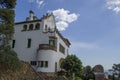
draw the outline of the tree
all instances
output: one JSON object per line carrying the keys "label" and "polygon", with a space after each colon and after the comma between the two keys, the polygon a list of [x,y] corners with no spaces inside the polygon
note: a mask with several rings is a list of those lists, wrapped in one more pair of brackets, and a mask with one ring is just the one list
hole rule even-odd
{"label": "tree", "polygon": [[120,78],[120,64],[113,64],[113,66],[112,67],[115,74],[119,76],[117,77]]}
{"label": "tree", "polygon": [[69,55],[62,61],[61,66],[61,68],[66,70],[68,73],[69,78],[71,76],[72,76],[73,73],[76,75],[74,76],[81,77],[83,70],[83,68],[81,60],[75,55]]}
{"label": "tree", "polygon": [[[113,80],[117,80],[115,79],[118,78],[120,79],[120,64],[113,64],[112,69],[110,69],[108,70],[111,75],[109,75],[109,78]],[[119,77],[114,77],[117,75]]]}
{"label": "tree", "polygon": [[0,8],[9,8],[10,9],[15,7],[16,1],[17,0],[0,0]]}
{"label": "tree", "polygon": [[16,53],[13,51],[10,45],[11,44],[9,44],[12,39],[12,38],[14,31],[14,12],[13,8],[15,7],[16,1],[17,0],[0,0],[0,67],[2,66],[6,68],[7,69],[14,69],[18,68],[19,64],[20,63]]}
{"label": "tree", "polygon": [[88,66],[84,67],[84,80],[94,79],[94,74],[91,66],[87,65]]}
{"label": "tree", "polygon": [[14,11],[9,9],[0,9],[0,18],[2,22],[0,24],[0,32],[3,36],[3,33],[5,35],[5,39],[4,44],[6,43],[6,46],[12,38],[12,36],[14,32]]}

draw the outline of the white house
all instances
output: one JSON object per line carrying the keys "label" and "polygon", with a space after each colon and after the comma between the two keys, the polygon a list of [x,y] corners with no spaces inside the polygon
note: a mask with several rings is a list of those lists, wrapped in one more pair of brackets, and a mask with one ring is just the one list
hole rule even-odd
{"label": "white house", "polygon": [[32,11],[30,11],[30,13],[29,17],[26,18],[26,21],[20,22],[15,23],[15,31],[12,43],[12,48],[13,48],[15,52],[17,52],[19,59],[30,63],[34,68],[36,71],[41,72],[55,72],[59,70],[60,70],[60,66],[61,60],[67,56],[68,55],[68,51],[70,44],[69,40],[63,37],[60,33],[56,28],[55,19],[53,13],[44,15],[41,19],[38,19],[38,18],[34,16],[34,12]]}

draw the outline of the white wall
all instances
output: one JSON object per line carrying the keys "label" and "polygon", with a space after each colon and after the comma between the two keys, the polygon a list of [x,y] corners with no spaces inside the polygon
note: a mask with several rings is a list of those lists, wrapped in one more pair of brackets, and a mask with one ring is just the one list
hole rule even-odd
{"label": "white wall", "polygon": [[[48,68],[42,68],[38,67],[37,70],[37,71],[48,72],[55,72],[55,62],[57,62],[57,67],[58,71],[60,69],[59,65],[59,61],[61,58],[65,58],[67,55],[67,51],[68,47],[67,46],[63,40],[61,38],[56,32],[54,33],[46,33],[42,32],[44,31],[44,27],[46,23],[48,26],[49,27],[54,28],[55,26],[54,16],[50,16],[50,17],[47,18],[49,19],[45,19],[41,21],[27,23],[19,24],[15,25],[15,31],[14,38],[13,38],[15,41],[15,47],[14,49],[16,53],[17,51],[18,56],[20,59],[21,60],[29,62],[32,61],[48,61]],[[57,52],[52,50],[40,50],[37,54],[37,50],[39,46],[39,44],[49,44],[49,36],[56,36],[57,38]],[[29,24],[33,23],[35,25],[37,23],[39,22],[41,26],[40,25],[40,30],[23,31],[22,32],[23,28],[23,25],[26,24],[29,26]],[[65,54],[61,53],[59,50],[59,43],[63,45],[65,48]],[[28,39],[30,38],[32,40],[31,43],[31,47],[29,48],[27,48]]]}
{"label": "white wall", "polygon": [[42,21],[45,23],[43,25],[45,30],[45,25],[47,25],[49,27],[47,28],[54,29],[56,25],[55,24],[54,16],[52,15]]}
{"label": "white wall", "polygon": [[[15,46],[14,50],[18,53],[18,56],[21,60],[28,61],[36,60],[36,52],[39,46],[39,44],[43,43],[42,44],[48,43],[48,39],[47,35],[44,35],[43,31],[42,33],[42,29],[38,30],[26,31],[21,31],[23,28],[23,24],[19,25],[16,25],[15,28],[14,40],[16,40]],[[32,39],[31,43],[31,47],[29,48],[27,48],[28,39],[30,39],[28,38]]]}
{"label": "white wall", "polygon": [[39,67],[38,66],[37,71],[48,72],[55,72],[55,62],[56,62],[58,58],[56,57],[57,55],[56,51],[50,50],[40,50],[38,54],[38,61],[48,61],[48,67],[47,68],[41,67],[43,68]]}
{"label": "white wall", "polygon": [[[63,58],[67,57],[68,52],[67,51],[68,47],[58,34],[56,34],[58,42],[57,40],[57,50],[58,56],[57,54],[58,59],[57,62],[59,63],[60,59]],[[64,54],[59,51],[59,44],[61,44],[65,49],[65,54]],[[60,65],[58,64],[58,69],[60,69]]]}

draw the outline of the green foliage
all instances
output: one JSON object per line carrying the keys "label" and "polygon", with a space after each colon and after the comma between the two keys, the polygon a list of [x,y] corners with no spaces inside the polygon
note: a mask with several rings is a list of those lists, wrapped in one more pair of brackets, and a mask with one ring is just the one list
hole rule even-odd
{"label": "green foliage", "polygon": [[9,69],[14,70],[19,68],[20,66],[20,62],[18,58],[17,57],[16,53],[12,50],[10,46],[0,46],[0,65],[2,65],[5,69]]}
{"label": "green foliage", "polygon": [[12,36],[14,32],[14,11],[13,10],[5,9],[0,9],[0,18],[1,18],[3,22],[1,23],[0,24],[0,33],[6,35],[7,42],[8,41],[12,39]]}
{"label": "green foliage", "polygon": [[10,9],[15,7],[16,1],[17,0],[0,0],[0,8],[6,8]]}
{"label": "green foliage", "polygon": [[120,71],[120,64],[113,64],[113,67],[111,67],[115,70]]}
{"label": "green foliage", "polygon": [[[0,0],[0,35],[1,41],[2,39],[2,44],[0,46],[0,67],[4,67],[5,69],[9,69],[14,70],[18,68],[19,68],[20,64],[20,62],[17,56],[17,55],[12,49],[9,44],[12,38],[14,31],[14,10],[11,9],[15,7],[16,0]],[[4,40],[3,37],[1,38],[1,35],[4,35]]]}
{"label": "green foliage", "polygon": [[83,80],[79,77],[75,77],[75,80]]}
{"label": "green foliage", "polygon": [[119,80],[120,78],[120,63],[118,64],[113,64],[112,69],[113,67],[113,71],[114,71],[116,75],[118,75]]}
{"label": "green foliage", "polygon": [[89,66],[84,67],[84,74],[83,79],[85,80],[94,79],[94,74],[91,66],[87,65]]}
{"label": "green foliage", "polygon": [[83,69],[82,63],[80,59],[75,55],[69,55],[62,61],[61,66],[61,68],[65,69],[68,73],[67,75],[70,76],[72,76],[73,73],[75,73],[75,76],[81,76]]}

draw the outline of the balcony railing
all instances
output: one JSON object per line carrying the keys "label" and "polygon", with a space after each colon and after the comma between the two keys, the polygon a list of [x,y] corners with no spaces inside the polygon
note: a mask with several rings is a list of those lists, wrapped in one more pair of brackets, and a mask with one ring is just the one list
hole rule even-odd
{"label": "balcony railing", "polygon": [[39,46],[39,50],[52,50],[57,51],[57,47],[52,45],[46,44],[40,44]]}

